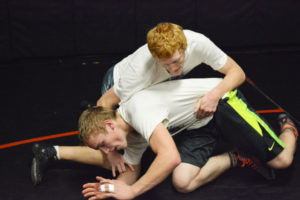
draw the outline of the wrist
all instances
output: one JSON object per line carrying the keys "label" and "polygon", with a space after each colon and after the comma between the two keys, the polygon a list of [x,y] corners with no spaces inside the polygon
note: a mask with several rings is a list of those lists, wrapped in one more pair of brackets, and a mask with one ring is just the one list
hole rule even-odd
{"label": "wrist", "polygon": [[216,101],[218,101],[222,98],[225,93],[223,94],[224,93],[217,88],[214,89],[209,92],[209,94],[211,97],[212,98]]}
{"label": "wrist", "polygon": [[138,196],[140,194],[138,189],[133,185],[132,184],[131,189],[133,197],[134,198]]}
{"label": "wrist", "polygon": [[136,197],[140,195],[145,192],[143,188],[144,187],[140,187],[142,186],[136,182],[132,184],[131,187],[132,195],[133,193],[134,197]]}

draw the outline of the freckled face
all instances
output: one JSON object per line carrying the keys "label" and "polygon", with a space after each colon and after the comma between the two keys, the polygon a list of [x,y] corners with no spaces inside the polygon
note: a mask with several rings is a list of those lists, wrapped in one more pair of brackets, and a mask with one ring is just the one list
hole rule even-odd
{"label": "freckled face", "polygon": [[166,59],[162,60],[158,60],[158,62],[162,67],[166,69],[166,71],[172,75],[180,75],[182,72],[184,64],[185,58],[185,54],[183,53],[179,53],[178,49],[173,55],[171,58]]}

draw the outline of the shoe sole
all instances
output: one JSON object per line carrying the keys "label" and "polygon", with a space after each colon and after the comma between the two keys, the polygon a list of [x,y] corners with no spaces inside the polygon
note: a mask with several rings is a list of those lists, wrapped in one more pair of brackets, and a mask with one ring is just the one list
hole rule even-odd
{"label": "shoe sole", "polygon": [[35,156],[32,161],[31,170],[31,179],[34,186],[35,184],[35,186],[39,184],[40,182],[38,179],[37,172],[36,174],[37,164]]}
{"label": "shoe sole", "polygon": [[32,148],[32,153],[33,151],[34,156],[32,160],[31,171],[31,177],[33,185],[35,186],[41,183],[42,179],[38,177],[37,170],[37,159],[40,160],[41,160],[41,153],[39,151],[39,143],[35,143],[37,144],[34,144]]}

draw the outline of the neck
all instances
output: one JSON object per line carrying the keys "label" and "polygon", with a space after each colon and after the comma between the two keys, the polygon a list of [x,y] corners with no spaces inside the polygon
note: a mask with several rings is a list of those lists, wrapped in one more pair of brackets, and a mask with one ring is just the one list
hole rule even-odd
{"label": "neck", "polygon": [[121,129],[126,133],[127,133],[127,135],[131,133],[132,131],[133,133],[133,128],[123,119],[121,115],[117,112],[117,119],[116,119],[118,122]]}

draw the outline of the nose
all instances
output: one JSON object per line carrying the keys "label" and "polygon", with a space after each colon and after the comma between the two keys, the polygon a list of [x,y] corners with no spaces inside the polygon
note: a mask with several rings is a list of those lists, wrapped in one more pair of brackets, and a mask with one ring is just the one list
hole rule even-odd
{"label": "nose", "polygon": [[173,73],[178,70],[181,69],[182,65],[180,64],[174,64],[172,67],[171,66],[169,71],[172,73]]}

